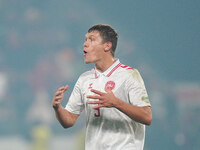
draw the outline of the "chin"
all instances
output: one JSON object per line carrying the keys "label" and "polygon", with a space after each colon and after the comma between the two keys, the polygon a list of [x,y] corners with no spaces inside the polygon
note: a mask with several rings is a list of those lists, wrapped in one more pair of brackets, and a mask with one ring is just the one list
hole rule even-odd
{"label": "chin", "polygon": [[92,62],[85,60],[85,62],[84,60],[85,64],[91,64]]}
{"label": "chin", "polygon": [[85,60],[85,64],[94,64],[94,62],[93,61]]}

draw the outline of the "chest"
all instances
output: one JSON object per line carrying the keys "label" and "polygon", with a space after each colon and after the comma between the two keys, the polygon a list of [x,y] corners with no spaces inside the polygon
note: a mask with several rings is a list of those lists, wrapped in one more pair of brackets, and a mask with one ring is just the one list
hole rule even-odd
{"label": "chest", "polygon": [[126,84],[125,85],[126,79],[125,77],[116,76],[116,75],[111,77],[107,77],[102,75],[97,78],[94,78],[86,80],[82,83],[82,96],[85,106],[87,106],[87,102],[95,99],[88,99],[87,96],[90,95],[95,95],[95,93],[91,92],[91,89],[93,89],[97,90],[101,92],[105,92],[107,87],[109,89],[115,94],[113,95],[117,96],[125,94],[124,91]]}
{"label": "chest", "polygon": [[94,78],[83,82],[82,87],[83,93],[86,94],[91,94],[91,89],[93,89],[103,92],[105,92],[105,89],[108,88],[114,92],[120,87],[123,82],[124,84],[124,79],[119,80],[117,77],[111,77],[113,78],[109,77],[109,78],[102,75],[102,76],[97,77],[99,78]]}
{"label": "chest", "polygon": [[98,104],[88,104],[88,101],[98,101],[98,99],[90,99],[86,97],[89,95],[95,95],[95,93],[91,92],[91,89],[94,89],[104,93],[106,93],[106,88],[111,89],[115,96],[124,101],[128,102],[128,98],[126,88],[127,77],[120,74],[116,74],[113,76],[108,77],[104,76],[100,76],[97,78],[88,78],[81,84],[82,94],[82,99],[85,107],[85,111],[87,115],[87,122],[93,122],[93,120],[95,120],[94,122],[97,122],[103,119],[104,120],[108,119],[108,121],[110,117],[119,119],[121,114],[117,109],[113,108],[109,108],[103,107],[99,109],[93,109],[94,106]]}

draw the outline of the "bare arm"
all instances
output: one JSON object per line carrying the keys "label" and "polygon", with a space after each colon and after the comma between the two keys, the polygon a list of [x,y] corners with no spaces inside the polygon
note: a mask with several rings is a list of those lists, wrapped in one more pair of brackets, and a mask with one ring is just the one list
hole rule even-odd
{"label": "bare arm", "polygon": [[150,125],[152,121],[152,116],[151,107],[149,106],[140,107],[138,106],[134,106],[125,102],[121,100],[116,98],[116,102],[114,103],[114,107],[115,107],[127,115],[134,120],[138,122],[142,123],[146,125]]}
{"label": "bare arm", "polygon": [[132,119],[143,124],[150,125],[152,121],[152,116],[151,107],[149,106],[142,107],[134,106],[125,102],[121,100],[116,97],[115,96],[112,91],[108,90],[107,89],[107,93],[105,93],[95,90],[90,90],[93,92],[99,95],[90,95],[86,97],[94,99],[99,99],[99,101],[91,101],[87,103],[90,104],[97,104],[99,105],[92,108],[97,109],[98,109],[102,107],[114,107],[116,108],[127,115]]}
{"label": "bare arm", "polygon": [[64,128],[68,128],[74,125],[79,115],[75,114],[72,113],[68,111],[64,108],[62,107],[61,103],[63,99],[64,95],[64,92],[67,91],[68,87],[68,86],[67,84],[64,88],[64,86],[59,88],[57,92],[56,92],[52,101],[52,105],[54,109],[56,116],[57,119]]}

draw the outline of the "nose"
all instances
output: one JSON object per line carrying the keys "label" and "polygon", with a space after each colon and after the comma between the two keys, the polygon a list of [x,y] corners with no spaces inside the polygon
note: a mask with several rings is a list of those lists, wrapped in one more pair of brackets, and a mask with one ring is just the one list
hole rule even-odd
{"label": "nose", "polygon": [[86,40],[83,45],[84,47],[88,47],[88,43],[87,40]]}

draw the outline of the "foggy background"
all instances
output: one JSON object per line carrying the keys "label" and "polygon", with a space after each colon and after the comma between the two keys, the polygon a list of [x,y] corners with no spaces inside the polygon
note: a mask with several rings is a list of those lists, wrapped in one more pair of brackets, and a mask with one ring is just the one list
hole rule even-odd
{"label": "foggy background", "polygon": [[116,57],[120,59],[121,63],[128,65],[139,70],[144,80],[149,97],[152,105],[153,119],[151,126],[146,127],[146,138],[144,150],[200,150],[200,144],[200,60],[200,1],[196,0],[169,0],[165,1],[155,0],[148,1],[148,0],[74,0],[0,0],[0,150],[7,150],[83,150],[84,139],[85,117],[84,112],[79,118],[75,126],[68,129],[63,129],[56,119],[51,104],[52,98],[58,87],[69,84],[70,88],[66,93],[62,104],[65,106],[75,83],[81,73],[92,68],[94,66],[84,64],[83,55],[83,45],[87,31],[93,24],[109,24],[115,28],[119,34],[118,46],[116,52]]}

